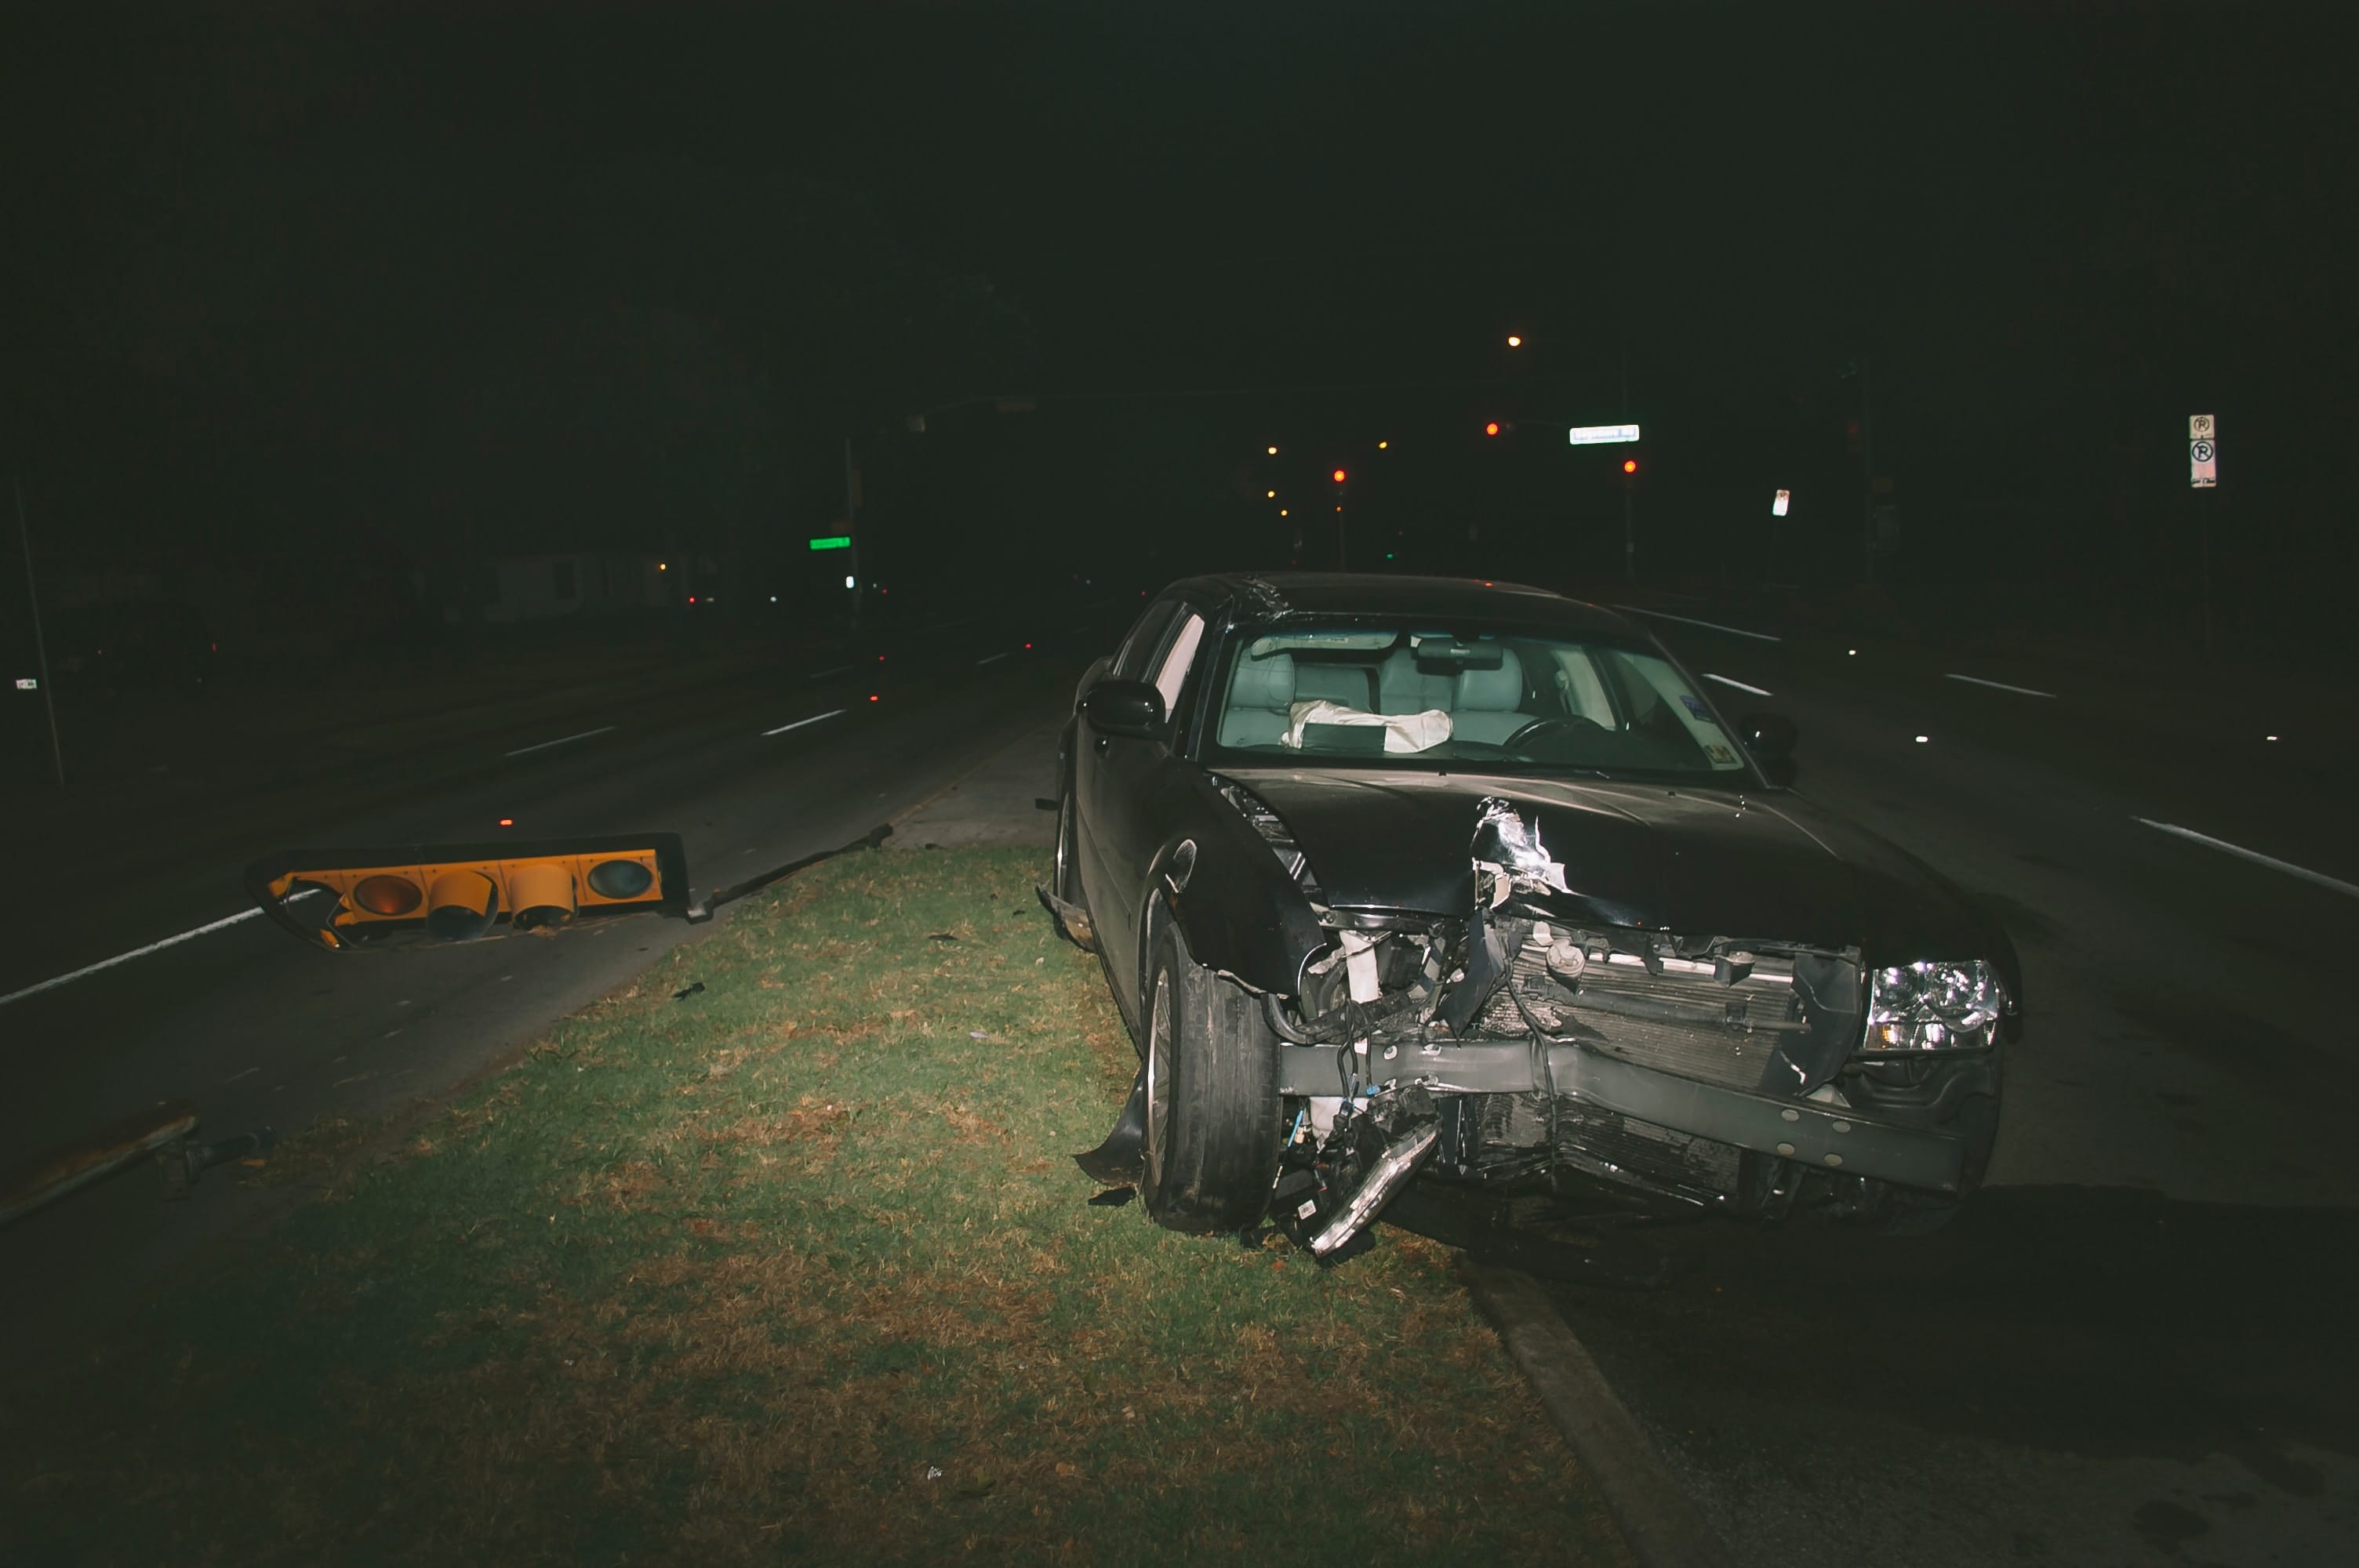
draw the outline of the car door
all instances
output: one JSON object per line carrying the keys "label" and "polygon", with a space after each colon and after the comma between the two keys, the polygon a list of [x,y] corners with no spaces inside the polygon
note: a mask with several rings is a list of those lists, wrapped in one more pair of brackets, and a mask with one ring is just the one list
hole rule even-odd
{"label": "car door", "polygon": [[[1075,842],[1080,882],[1086,905],[1093,912],[1093,925],[1117,907],[1106,881],[1103,825],[1106,793],[1103,766],[1108,738],[1097,733],[1084,716],[1075,715],[1071,760],[1076,808]],[[1174,595],[1154,600],[1131,626],[1103,671],[1100,679],[1140,679],[1180,610],[1180,600]]]}
{"label": "car door", "polygon": [[[1115,982],[1136,1017],[1137,979],[1144,956],[1139,947],[1150,864],[1165,836],[1156,802],[1167,793],[1158,787],[1164,771],[1180,764],[1175,752],[1180,739],[1176,724],[1168,723],[1164,732],[1152,738],[1089,735],[1085,744],[1095,788],[1089,813],[1094,819],[1099,881],[1089,886],[1094,926]],[[1163,697],[1167,716],[1178,717],[1189,676],[1202,654],[1211,626],[1206,607],[1180,600],[1130,676],[1155,684]]]}

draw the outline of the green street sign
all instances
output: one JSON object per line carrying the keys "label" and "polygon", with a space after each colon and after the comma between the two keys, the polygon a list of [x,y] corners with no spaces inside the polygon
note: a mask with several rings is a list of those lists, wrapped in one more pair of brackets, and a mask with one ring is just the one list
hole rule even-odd
{"label": "green street sign", "polygon": [[809,539],[809,548],[813,551],[850,548],[852,541],[849,535],[826,536]]}

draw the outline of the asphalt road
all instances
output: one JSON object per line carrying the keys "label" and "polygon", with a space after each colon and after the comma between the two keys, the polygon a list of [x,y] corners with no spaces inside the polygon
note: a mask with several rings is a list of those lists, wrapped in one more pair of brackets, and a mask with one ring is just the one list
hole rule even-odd
{"label": "asphalt road", "polygon": [[1732,711],[1782,711],[1799,726],[1798,788],[1906,847],[1991,904],[2025,960],[2028,1033],[2012,1055],[1991,1184],[1941,1235],[1897,1240],[1820,1224],[1683,1226],[1604,1244],[1672,1254],[1686,1271],[1675,1286],[1642,1294],[1556,1286],[1560,1306],[1741,1561],[1762,1563],[2320,1563],[2359,1555],[2359,1174],[2349,1158],[2359,1066],[2345,969],[2359,935],[2359,845],[2343,795],[2289,741],[2264,690],[2246,710],[2188,712],[2183,730],[2127,717],[2117,687],[2032,668],[1969,668],[1918,651],[1756,636],[1657,617],[1654,626]]}
{"label": "asphalt road", "polygon": [[[195,1101],[209,1136],[269,1124],[283,1131],[383,1117],[463,1082],[681,943],[713,929],[644,915],[584,926],[554,940],[518,937],[403,952],[333,955],[307,948],[258,917],[201,929],[242,912],[236,880],[245,859],[285,844],[257,839],[195,880],[177,871],[147,887],[62,902],[35,935],[0,949],[0,1165],[173,1096]],[[618,708],[600,733],[485,737],[483,767],[306,841],[388,843],[646,830],[679,831],[700,892],[849,841],[911,808],[1062,708],[1086,661],[1112,644],[1130,605],[1041,615],[1042,625],[984,622],[893,643],[893,663],[761,670],[695,695]],[[0,1233],[0,1376],[39,1369],[76,1331],[205,1242],[266,1221],[282,1199],[213,1175],[186,1202],[160,1205],[152,1174],[136,1170],[65,1199]],[[61,983],[47,982],[162,940],[169,944]]]}

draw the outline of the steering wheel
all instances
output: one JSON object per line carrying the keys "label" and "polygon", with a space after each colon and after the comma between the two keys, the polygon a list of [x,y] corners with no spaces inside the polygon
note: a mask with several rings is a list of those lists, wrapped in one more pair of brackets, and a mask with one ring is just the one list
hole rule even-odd
{"label": "steering wheel", "polygon": [[1551,716],[1536,719],[1519,728],[1502,742],[1503,750],[1514,750],[1537,733],[1550,730],[1576,731],[1576,726],[1585,726],[1591,729],[1602,729],[1591,719]]}

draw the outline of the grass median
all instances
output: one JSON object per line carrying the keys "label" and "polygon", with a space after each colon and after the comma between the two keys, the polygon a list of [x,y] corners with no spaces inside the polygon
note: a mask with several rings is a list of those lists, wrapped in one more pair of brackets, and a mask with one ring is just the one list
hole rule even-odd
{"label": "grass median", "polygon": [[1160,1232],[1136,1207],[1101,1208],[1067,1155],[1103,1135],[1136,1063],[1093,960],[1058,942],[1032,899],[1033,851],[968,849],[843,857],[734,909],[726,925],[547,1033],[524,1057],[383,1160],[351,1168],[234,1266],[183,1279],[38,1407],[0,1411],[0,1560],[611,1563],[743,1557],[912,1562],[963,1555],[1093,1563],[1262,1556],[1286,1540],[1349,1562],[1624,1561],[1604,1509],[1432,1244],[1388,1231],[1375,1253],[1327,1271],[1295,1251]]}

